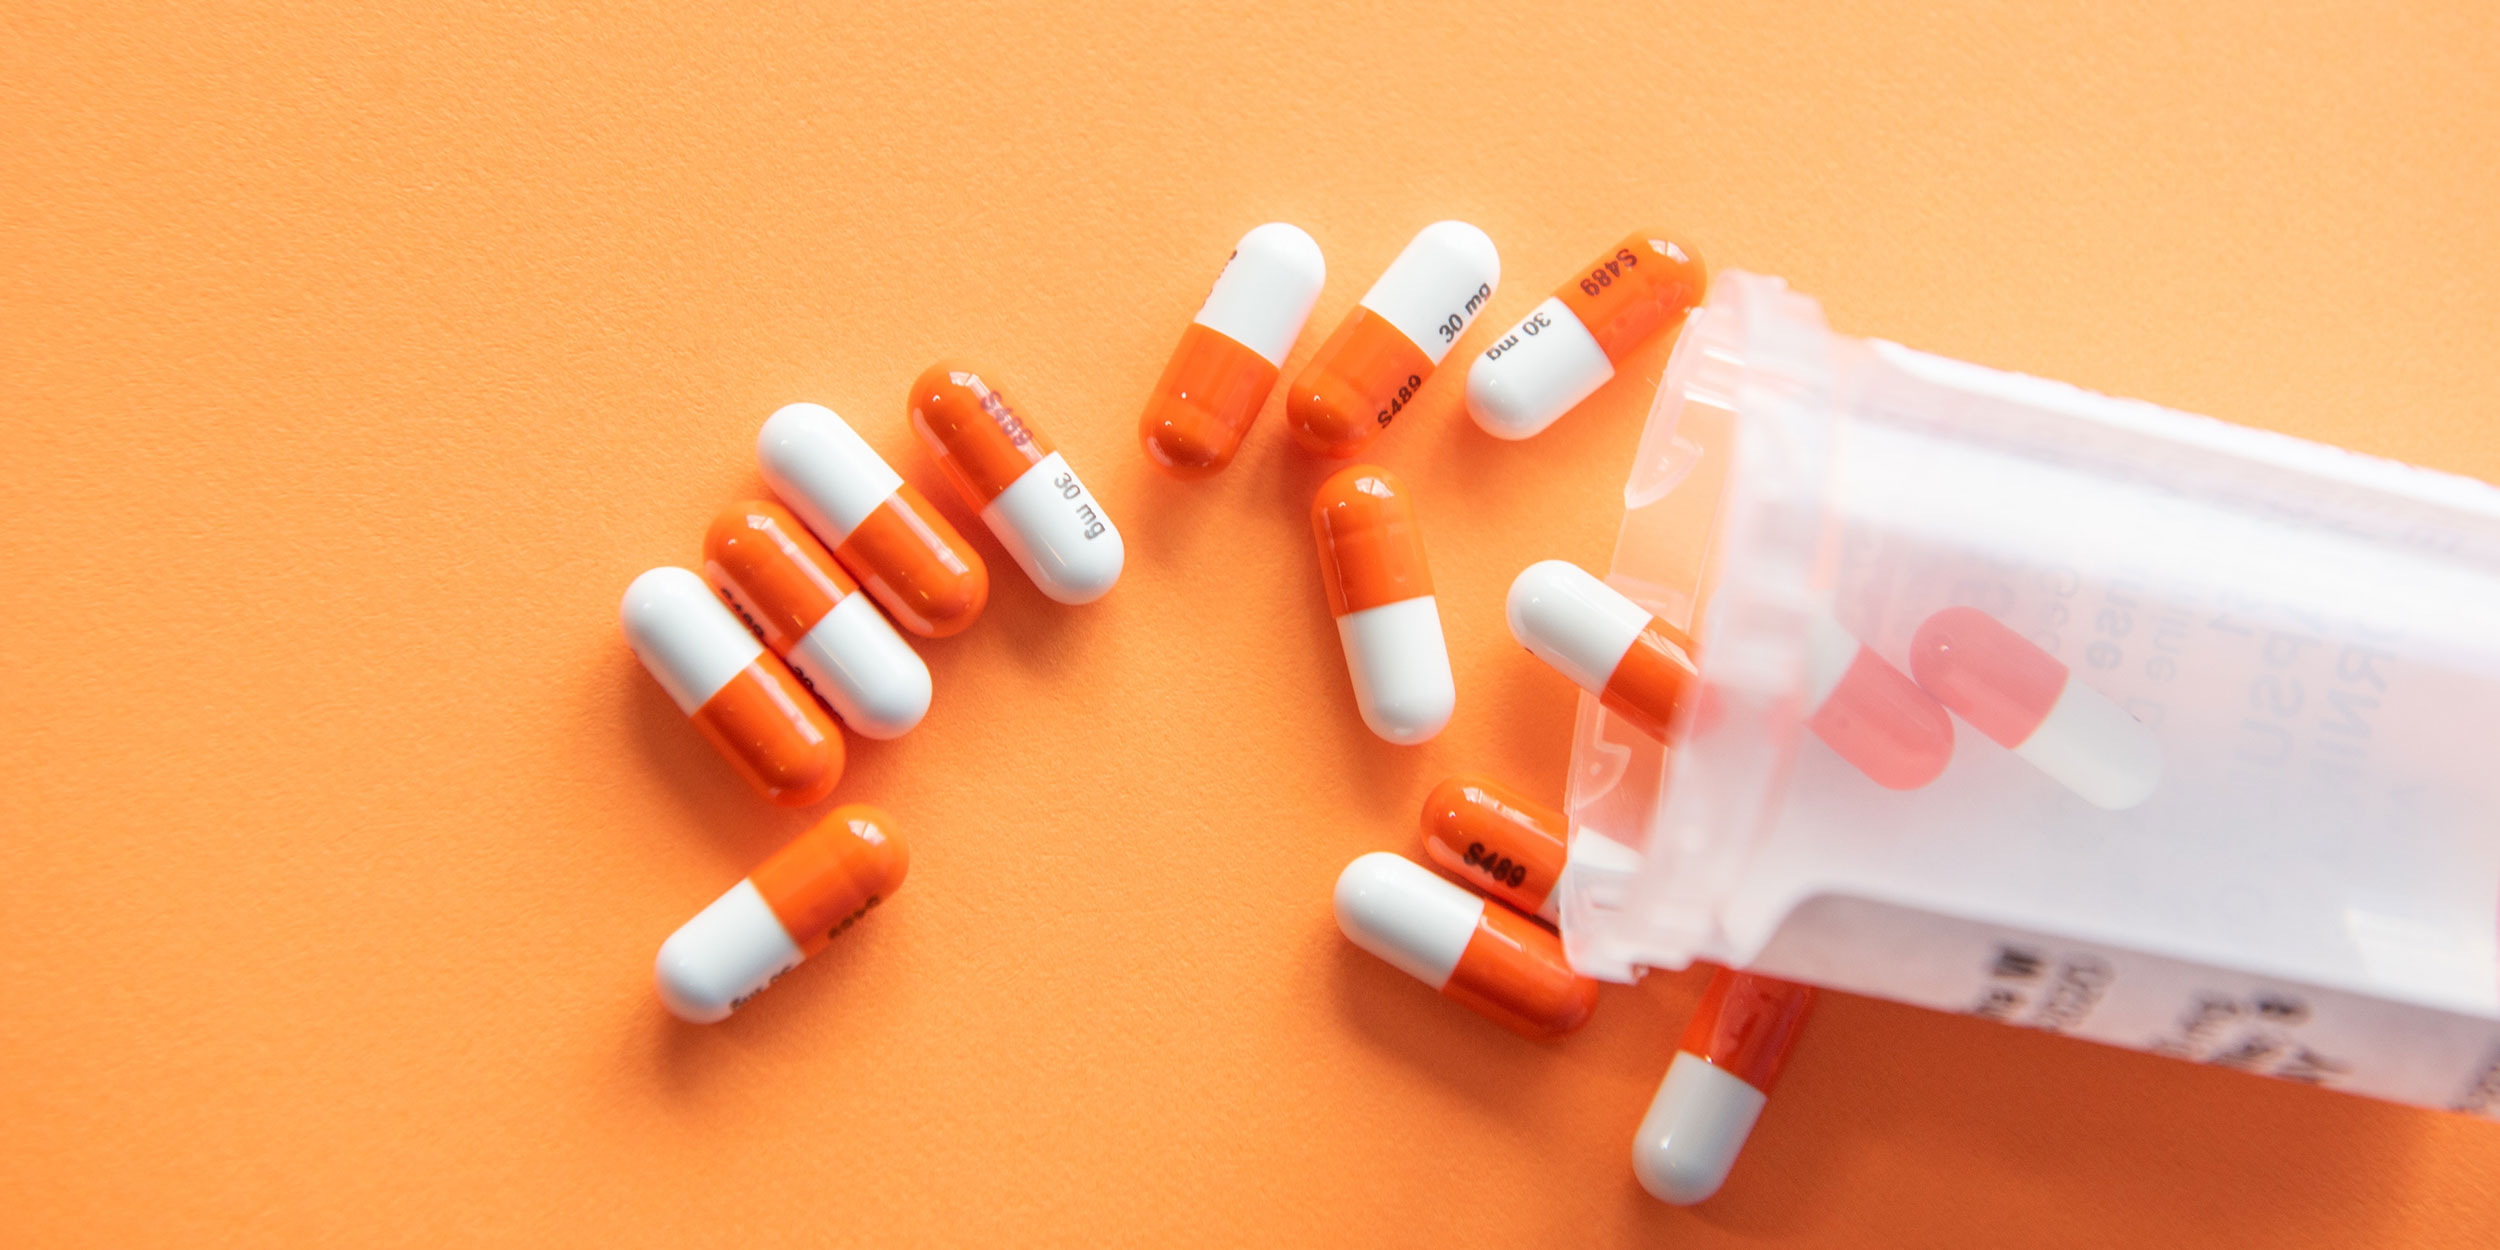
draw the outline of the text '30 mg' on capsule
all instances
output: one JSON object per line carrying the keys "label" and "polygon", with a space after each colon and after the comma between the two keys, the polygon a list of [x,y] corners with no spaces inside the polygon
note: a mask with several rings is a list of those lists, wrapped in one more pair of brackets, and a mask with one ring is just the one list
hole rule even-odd
{"label": "text '30 mg' on capsule", "polygon": [[770,502],[751,500],[733,504],[716,516],[705,537],[705,574],[713,586],[776,655],[855,732],[874,739],[893,739],[916,727],[930,706],[933,685],[926,665],[834,559],[790,512]]}
{"label": "text '30 mg' on capsule", "polygon": [[1335,914],[1343,934],[1356,945],[1490,1019],[1532,1039],[1548,1039],[1572,1032],[1586,1022],[1596,1005],[1597,983],[1572,972],[1556,934],[1506,907],[1480,897],[1393,853],[1374,852],[1355,859],[1341,874],[1334,893]]}
{"label": "text '30 mg' on capsule", "polygon": [[1325,267],[1319,247],[1306,232],[1286,223],[1267,223],[1242,237],[1166,366],[1140,422],[1140,441],[1150,461],[1175,477],[1200,479],[1228,466],[1269,395],[1325,281]]}
{"label": "text '30 mg' on capsule", "polygon": [[694,1023],[717,1023],[800,962],[812,956],[899,888],[909,868],[908,850],[889,816],[874,806],[848,803],[784,847],[674,933],[661,948],[655,964],[655,982],[663,1004],[676,1016]]}
{"label": "text '30 mg' on capsule", "polygon": [[1500,279],[1499,253],[1483,231],[1464,222],[1444,221],[1429,226],[1413,238],[1293,381],[1287,397],[1286,420],[1298,443],[1315,454],[1337,458],[1355,457],[1404,411],[1459,338],[1490,301]]}
{"label": "text '30 mg' on capsule", "polygon": [[956,489],[1040,590],[1056,602],[1073,605],[1091,602],[1110,591],[1124,564],[1124,544],[1108,515],[1042,433],[982,374],[958,362],[939,362],[916,379],[909,401],[910,423]]}
{"label": "text '30 mg' on capsule", "polygon": [[1455,687],[1413,500],[1399,480],[1378,465],[1355,465],[1332,474],[1317,491],[1310,511],[1324,591],[1336,622],[1360,716],[1375,735],[1400,746],[1423,742],[1438,734],[1454,712]]}
{"label": "text '30 mg' on capsule", "polygon": [[985,563],[915,487],[906,482],[836,413],[818,404],[795,403],[776,411],[758,435],[759,464],[767,484],[901,627],[921,637],[948,637],[969,628],[986,604],[989,586]]}
{"label": "text '30 mg' on capsule", "polygon": [[1613,377],[1621,362],[1645,341],[1681,321],[1705,294],[1706,270],[1698,255],[1660,231],[1637,231],[1580,272],[1500,336],[1471,366],[1466,385],[1466,406],[1478,426],[1498,439],[1524,439],[1542,431]]}
{"label": "text '30 mg' on capsule", "polygon": [[779,659],[765,650],[697,574],[683,568],[663,567],[644,572],[628,588],[619,611],[626,639],[644,666],[726,760],[769,801],[786,806],[805,806],[829,796],[843,770],[844,752],[838,729]]}

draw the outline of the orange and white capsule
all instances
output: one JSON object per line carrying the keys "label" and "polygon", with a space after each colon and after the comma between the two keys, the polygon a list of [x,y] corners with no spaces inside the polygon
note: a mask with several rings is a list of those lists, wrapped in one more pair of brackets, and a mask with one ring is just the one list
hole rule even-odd
{"label": "orange and white capsule", "polygon": [[674,1015],[695,1024],[722,1020],[790,969],[822,950],[830,941],[895,892],[906,876],[910,856],[890,817],[873,805],[851,804],[840,807],[783,848],[671,935],[661,947],[654,967],[660,1000]]}
{"label": "orange and white capsule", "polygon": [[1562,879],[1569,870],[1593,868],[1620,875],[1637,871],[1641,857],[1630,848],[1588,828],[1572,832],[1563,813],[1538,802],[1512,787],[1480,775],[1458,775],[1445,780],[1427,796],[1421,820],[1426,857],[1449,875],[1523,913],[1553,924],[1559,921]]}
{"label": "orange and white capsule", "polygon": [[1139,436],[1151,462],[1177,477],[1196,478],[1218,473],[1230,462],[1280,376],[1281,366],[1303,327],[1326,278],[1321,249],[1305,231],[1286,223],[1267,223],[1242,237],[1170,360],[1142,417]]}
{"label": "orange and white capsule", "polygon": [[1597,984],[1571,971],[1557,935],[1497,903],[1491,903],[1395,854],[1376,851],[1356,859],[1342,873],[1334,890],[1334,913],[1343,932],[1353,943],[1471,1009],[1531,1039],[1559,1037],[1584,1025],[1596,1004]]}
{"label": "orange and white capsule", "polygon": [[1393,475],[1376,465],[1355,465],[1334,474],[1319,487],[1310,511],[1324,589],[1337,625],[1359,711],[1366,725],[1379,737],[1402,746],[1423,742],[1438,734],[1454,712],[1455,692],[1442,626],[1411,496]]}
{"label": "orange and white capsule", "polygon": [[1421,822],[1427,858],[1450,875],[1523,913],[1550,922],[1555,921],[1556,889],[1568,860],[1568,824],[1563,814],[1487,777],[1460,774],[1441,782],[1426,798]]}
{"label": "orange and white capsule", "polygon": [[1663,622],[1588,572],[1564,560],[1546,560],[1531,565],[1515,578],[1506,601],[1506,615],[1511,633],[1521,645],[1646,733],[1664,740],[1677,710],[1695,687],[1696,671],[1691,640],[1682,630]]}
{"label": "orange and white capsule", "polygon": [[791,513],[777,505],[757,500],[734,504],[716,516],[705,537],[705,575],[724,600],[853,731],[874,739],[895,739],[917,726],[929,708],[933,687],[927,666],[825,549]]}
{"label": "orange and white capsule", "polygon": [[1043,593],[1057,602],[1074,605],[1092,602],[1113,588],[1125,562],[1123,540],[1107,514],[1048,440],[1008,403],[1004,394],[967,365],[940,361],[915,381],[908,407],[913,427],[959,492]]}
{"label": "orange and white capsule", "polygon": [[2160,746],[2152,730],[2072,673],[2064,664],[1977,607],[1954,607],[1939,611],[1922,624],[1912,640],[1911,666],[1918,685],[1979,730],[2093,805],[2109,810],[2125,810],[2144,803],[2159,785],[2164,767]]}
{"label": "orange and white capsule", "polygon": [[830,794],[843,771],[844,753],[839,731],[778,658],[768,653],[693,571],[664,566],[643,573],[629,587],[622,602],[621,621],[630,646],[655,679],[731,765],[771,802],[789,806],[813,804]]}
{"label": "orange and white capsule", "polygon": [[758,452],[763,476],[772,489],[901,627],[923,637],[947,637],[968,628],[985,607],[989,585],[985,564],[915,487],[904,481],[843,419],[822,405],[797,402],[775,412],[759,433]]}
{"label": "orange and white capsule", "polygon": [[1479,228],[1456,220],[1426,226],[1404,249],[1294,380],[1287,401],[1287,422],[1299,444],[1316,454],[1347,459],[1359,453],[1408,406],[1460,336],[1491,299],[1500,279],[1499,252]]}
{"label": "orange and white capsule", "polygon": [[1912,791],[1937,779],[1951,761],[1955,741],[1950,715],[1927,692],[1829,616],[1818,614],[1810,628],[1806,728],[1867,778],[1888,789]]}
{"label": "orange and white capsule", "polygon": [[1711,979],[1661,1086],[1636,1135],[1632,1161],[1637,1179],[1649,1193],[1667,1203],[1690,1205],[1707,1199],[1721,1188],[1761,1112],[1815,999],[1813,988],[1724,968]]}
{"label": "orange and white capsule", "polygon": [[1704,295],[1707,271],[1699,256],[1659,231],[1637,231],[1559,288],[1501,336],[1470,366],[1465,399],[1472,419],[1489,434],[1502,439],[1525,439],[1543,430],[1610,380],[1623,359],[1657,333],[1680,322]]}

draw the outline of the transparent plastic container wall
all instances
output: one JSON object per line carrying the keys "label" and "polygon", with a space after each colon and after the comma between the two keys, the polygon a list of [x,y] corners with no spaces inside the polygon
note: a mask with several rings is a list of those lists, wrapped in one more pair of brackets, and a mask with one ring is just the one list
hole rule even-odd
{"label": "transparent plastic container wall", "polygon": [[[2418,1104],[2500,1114],[2500,490],[2481,483],[1830,332],[1817,305],[1774,278],[1728,271],[1684,330],[1641,439],[1609,581],[1673,624],[1697,626],[1703,681],[1666,748],[1582,699],[1569,800],[1577,839],[1599,834],[1639,853],[1575,855],[1561,909],[1570,957],[1584,972],[1617,979],[1700,960]],[[2139,743],[2117,794],[2066,766],[1980,708],[1950,700],[1951,760],[1926,784],[1888,789],[1820,737],[1811,705],[1829,689],[1828,638],[1852,639],[1907,675],[1947,654],[1930,623],[1978,620],[2037,647],[2033,676],[2104,712],[2098,729]]]}

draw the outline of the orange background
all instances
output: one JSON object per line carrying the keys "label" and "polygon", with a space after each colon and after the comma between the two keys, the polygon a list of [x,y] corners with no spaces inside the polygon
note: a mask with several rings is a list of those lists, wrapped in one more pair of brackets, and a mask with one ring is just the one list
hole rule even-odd
{"label": "orange background", "polygon": [[[1158,479],[1134,446],[1138,408],[1235,237],[1264,219],[1297,221],[1327,250],[1332,277],[1289,373],[1421,224],[1459,216],[1498,240],[1507,280],[1455,363],[1634,224],[1672,226],[1714,262],[1785,275],[1850,330],[2460,472],[2500,479],[2500,16],[2479,0],[2442,7],[2127,4],[1903,6],[1192,5],[1120,14],[669,3],[587,17],[532,5],[226,6],[181,17],[18,2],[0,20],[0,446],[0,829],[0,1239],[15,1244],[1675,1244],[2487,1244],[2500,1226],[2500,1128],[1865,1000],[1826,1001],[1729,1189],[1691,1212],[1649,1201],[1630,1178],[1627,1145],[1700,984],[1690,973],[1610,990],[1587,1031],[1546,1048],[1488,1026],[1344,943],[1328,916],[1333,875],[1360,851],[1415,848],[1422,793],[1462,767],[1560,795],[1574,696],[1506,639],[1499,604],[1513,572],[1548,554],[1603,566],[1657,348],[1587,408],[1530,444],[1499,445],[1467,425],[1451,367],[1376,449],[1419,492],[1462,696],[1451,730],[1417,750],[1377,743],[1355,720],[1302,512],[1324,467],[1292,449],[1272,404],[1239,463],[1204,485]],[[927,647],[938,703],[911,738],[854,745],[842,798],[888,804],[915,838],[912,880],[891,905],[726,1025],[679,1026],[653,1000],[648,965],[661,938],[808,821],[751,796],[633,663],[613,619],[622,586],[647,565],[691,561],[713,510],[757,489],[754,430],[783,401],[830,403],[936,497],[945,495],[900,410],[911,377],[946,353],[986,363],[1087,477],[1129,536],[1126,580],[1085,610],[1046,603],[980,532],[997,592],[974,631]]]}

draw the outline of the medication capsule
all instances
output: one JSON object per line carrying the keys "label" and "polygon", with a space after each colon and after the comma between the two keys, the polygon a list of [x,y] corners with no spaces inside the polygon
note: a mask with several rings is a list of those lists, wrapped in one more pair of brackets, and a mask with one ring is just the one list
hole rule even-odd
{"label": "medication capsule", "polygon": [[1534,1040],[1558,1037],[1584,1025],[1596,1003],[1597,983],[1571,972],[1557,935],[1500,905],[1481,898],[1398,855],[1376,851],[1357,858],[1341,874],[1334,892],[1334,911],[1342,931],[1356,945],[1490,1019]]}
{"label": "medication capsule", "polygon": [[1653,737],[1665,740],[1677,709],[1696,683],[1691,639],[1576,565],[1558,559],[1531,564],[1515,579],[1507,597],[1506,615],[1513,638],[1586,691],[1598,695],[1603,705]]}
{"label": "medication capsule", "polygon": [[1270,393],[1324,283],[1325,265],[1319,248],[1307,233],[1288,223],[1270,223],[1253,228],[1239,243],[1170,359],[1141,420],[1140,439],[1151,462],[1177,477],[1194,478],[1216,474],[1229,463]]}
{"label": "medication capsule", "polygon": [[1828,616],[1818,615],[1810,630],[1806,726],[1820,739],[1876,784],[1899,791],[1920,788],[1933,781],[1951,761],[1954,737],[1950,715],[1928,693]]}
{"label": "medication capsule", "polygon": [[1460,774],[1441,782],[1426,798],[1421,819],[1427,856],[1434,864],[1479,891],[1523,913],[1551,923],[1558,919],[1555,889],[1568,859],[1568,824],[1563,814],[1487,777]]}
{"label": "medication capsule", "polygon": [[770,502],[748,501],[732,505],[716,516],[705,537],[705,574],[715,589],[777,656],[854,731],[874,739],[895,739],[916,726],[927,712],[933,688],[927,666],[825,549],[790,512]]}
{"label": "medication capsule", "polygon": [[646,668],[715,748],[767,799],[780,805],[803,806],[826,798],[839,779],[845,759],[839,731],[778,658],[772,656],[714,596],[701,577],[683,568],[663,567],[644,572],[627,588],[620,618],[630,646]]}
{"label": "medication capsule", "polygon": [[695,1024],[722,1020],[790,969],[822,950],[830,940],[898,890],[908,870],[909,853],[888,815],[874,806],[846,803],[784,847],[674,933],[662,945],[655,964],[655,980],[662,1003],[677,1017]]}
{"label": "medication capsule", "polygon": [[1624,357],[1661,330],[1679,322],[1703,297],[1707,272],[1700,258],[1659,231],[1638,231],[1566,283],[1503,334],[1470,366],[1465,399],[1472,419],[1487,433],[1502,439],[1525,439],[1543,430],[1609,380]]}
{"label": "medication capsule", "polygon": [[1323,584],[1337,626],[1361,718],[1376,735],[1395,744],[1410,745],[1431,739],[1448,723],[1454,709],[1455,691],[1442,627],[1410,495],[1385,468],[1358,464],[1336,472],[1320,486],[1310,511]]}
{"label": "medication capsule", "polygon": [[1119,532],[1058,451],[1008,404],[1004,395],[964,365],[944,361],[926,370],[915,383],[910,400],[911,424],[960,493],[1045,596],[1064,604],[1085,604],[1109,592],[1121,572],[1125,552]]}
{"label": "medication capsule", "polygon": [[1710,981],[1661,1086],[1636,1135],[1632,1156],[1636,1178],[1649,1193],[1667,1203],[1689,1205],[1707,1199],[1722,1186],[1760,1113],[1815,999],[1813,988],[1723,968]]}
{"label": "medication capsule", "polygon": [[1640,869],[1641,854],[1589,828],[1571,832],[1565,816],[1496,781],[1478,776],[1457,776],[1442,782],[1427,798],[1422,817],[1427,857],[1443,870],[1516,910],[1550,923],[1559,923],[1562,877],[1575,870],[1594,870],[1610,876],[1628,876]]}
{"label": "medication capsule", "polygon": [[989,584],[985,563],[916,488],[905,482],[843,419],[820,404],[796,403],[776,411],[758,436],[759,465],[769,486],[901,627],[923,637],[948,637],[969,627],[985,607]]}
{"label": "medication capsule", "polygon": [[1314,453],[1342,459],[1356,455],[1410,403],[1456,341],[1491,298],[1499,282],[1499,255],[1482,230],[1463,222],[1445,221],[1432,224],[1415,236],[1294,380],[1285,412],[1296,441]]}
{"label": "medication capsule", "polygon": [[2148,800],[2160,781],[2163,762],[2158,740],[2147,726],[2072,674],[2064,664],[1983,611],[1969,606],[1940,610],[1920,626],[1912,641],[1911,667],[1918,684],[1975,727],[2093,805],[2109,810],[2127,810]]}

